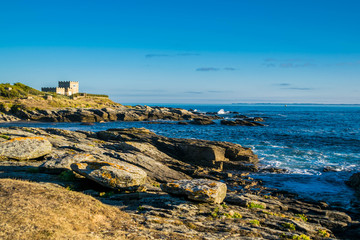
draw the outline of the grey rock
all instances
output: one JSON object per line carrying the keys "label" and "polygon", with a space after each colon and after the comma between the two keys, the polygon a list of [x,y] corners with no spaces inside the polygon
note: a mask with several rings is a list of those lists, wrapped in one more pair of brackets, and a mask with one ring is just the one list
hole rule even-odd
{"label": "grey rock", "polygon": [[26,160],[35,159],[46,155],[51,153],[52,147],[51,143],[45,138],[41,137],[22,137],[18,138],[14,138],[10,140],[6,141],[0,143],[0,156],[2,157],[19,160]]}
{"label": "grey rock", "polygon": [[38,167],[45,170],[46,170],[50,172],[59,173],[65,170],[71,170],[71,164],[76,163],[78,163],[84,161],[94,161],[96,160],[92,155],[88,154],[69,154],[58,158],[54,158],[47,161]]}
{"label": "grey rock", "polygon": [[85,162],[75,163],[71,164],[71,169],[76,172],[106,187],[116,189],[125,189],[136,190],[141,186],[145,184],[146,179],[147,175],[145,171],[133,165],[124,162],[116,161],[105,161],[83,161]]}
{"label": "grey rock", "polygon": [[163,191],[173,194],[180,195],[186,195],[189,199],[197,201],[212,203],[220,203],[224,200],[227,191],[227,187],[225,183],[220,182],[207,179],[195,179],[191,180],[183,180],[175,181],[170,183],[162,184],[161,187]]}

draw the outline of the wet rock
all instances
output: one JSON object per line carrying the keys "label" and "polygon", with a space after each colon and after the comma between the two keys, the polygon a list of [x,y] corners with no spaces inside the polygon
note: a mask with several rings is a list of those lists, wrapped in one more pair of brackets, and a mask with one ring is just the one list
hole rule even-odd
{"label": "wet rock", "polygon": [[71,164],[71,169],[76,172],[106,187],[116,189],[123,189],[136,190],[141,186],[145,184],[146,179],[147,175],[145,171],[133,165],[119,161],[117,162],[90,161],[83,161],[83,162]]}
{"label": "wet rock", "polygon": [[71,164],[76,163],[78,163],[84,161],[94,161],[96,160],[92,155],[88,154],[70,154],[57,158],[51,159],[45,162],[38,167],[41,169],[49,172],[60,173],[65,170],[71,170]]}
{"label": "wet rock", "polygon": [[35,159],[44,156],[52,152],[52,146],[50,142],[46,138],[40,137],[21,137],[19,138],[14,138],[10,140],[6,141],[0,143],[0,156],[2,157],[19,160],[26,160]]}
{"label": "wet rock", "polygon": [[323,172],[337,172],[338,171],[335,167],[329,166],[325,166],[322,171]]}
{"label": "wet rock", "polygon": [[210,125],[215,124],[215,122],[209,119],[194,119],[194,120],[190,122],[190,124],[197,125]]}
{"label": "wet rock", "polygon": [[197,201],[212,203],[221,203],[224,199],[226,195],[227,188],[226,184],[216,181],[205,179],[196,179],[192,180],[183,180],[175,181],[170,183],[162,184],[161,187],[163,191],[173,194],[178,195],[186,195],[189,199]]}
{"label": "wet rock", "polygon": [[348,185],[359,191],[360,191],[360,173],[355,173],[350,177],[349,181],[346,182]]}
{"label": "wet rock", "polygon": [[190,123],[181,121],[177,123],[179,124],[177,125],[190,125],[188,124]]}
{"label": "wet rock", "polygon": [[238,119],[233,121],[231,120],[221,120],[221,124],[223,125],[232,126],[264,126],[263,124],[256,122],[244,120],[243,120]]}

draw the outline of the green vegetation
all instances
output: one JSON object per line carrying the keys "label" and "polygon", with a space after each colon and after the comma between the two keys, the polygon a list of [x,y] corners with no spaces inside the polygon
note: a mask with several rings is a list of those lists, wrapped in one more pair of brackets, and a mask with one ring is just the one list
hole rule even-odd
{"label": "green vegetation", "polygon": [[76,179],[75,174],[71,171],[67,170],[62,172],[58,175],[59,179],[61,179],[63,181],[74,181]]}
{"label": "green vegetation", "polygon": [[247,203],[247,207],[251,209],[255,208],[264,209],[265,208],[264,205],[252,202],[251,201],[248,205]]}
{"label": "green vegetation", "polygon": [[15,113],[19,111],[23,111],[47,109],[48,110],[56,108],[91,108],[100,109],[106,107],[122,106],[121,105],[110,100],[106,94],[90,94],[80,93],[69,96],[48,92],[43,92],[20,83],[11,84],[7,83],[0,84],[0,112],[10,112]]}
{"label": "green vegetation", "polygon": [[142,206],[140,206],[136,209],[139,211],[144,211],[146,209]]}
{"label": "green vegetation", "polygon": [[296,214],[295,216],[299,217],[301,219],[305,222],[309,221],[308,220],[308,218],[303,214]]}
{"label": "green vegetation", "polygon": [[292,231],[295,231],[296,229],[295,225],[292,223],[283,223],[282,225],[283,227],[288,229]]}
{"label": "green vegetation", "polygon": [[319,229],[318,232],[319,235],[323,237],[330,237],[330,234],[324,229]]}
{"label": "green vegetation", "polygon": [[0,139],[1,138],[8,140],[10,139],[10,137],[6,135],[0,135]]}
{"label": "green vegetation", "polygon": [[27,97],[30,95],[40,95],[44,94],[42,92],[30,87],[25,85],[21,83],[16,83],[12,85],[8,83],[2,83],[4,84],[0,84],[0,96],[6,98],[10,99]]}
{"label": "green vegetation", "polygon": [[236,212],[232,213],[233,214],[229,213],[224,213],[223,215],[227,217],[227,218],[240,219],[242,218],[242,215],[240,213]]}
{"label": "green vegetation", "polygon": [[304,234],[300,234],[302,235],[294,235],[293,234],[292,239],[299,240],[310,240],[312,239],[308,236]]}
{"label": "green vegetation", "polygon": [[249,223],[255,226],[260,226],[260,222],[259,221],[255,219],[256,220],[250,220]]}
{"label": "green vegetation", "polygon": [[218,217],[219,209],[219,207],[217,207],[210,213],[213,218],[214,218]]}
{"label": "green vegetation", "polygon": [[225,204],[227,203],[222,203],[221,206],[225,209],[229,207]]}

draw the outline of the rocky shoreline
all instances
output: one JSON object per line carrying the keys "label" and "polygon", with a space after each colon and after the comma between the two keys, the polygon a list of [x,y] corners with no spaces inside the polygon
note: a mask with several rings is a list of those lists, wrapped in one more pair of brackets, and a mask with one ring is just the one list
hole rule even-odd
{"label": "rocky shoreline", "polygon": [[[98,109],[96,108],[72,108],[50,109],[31,109],[22,108],[0,109],[0,123],[8,122],[21,121],[57,122],[81,122],[84,124],[90,124],[96,122],[123,121],[149,121],[150,124],[181,124],[185,125],[189,124],[200,125],[210,125],[216,123],[212,120],[224,119],[215,113],[201,113],[191,110],[187,110],[179,108],[163,107],[153,107],[137,105],[137,106],[115,106]],[[258,117],[252,118],[241,115],[234,115],[235,120],[221,120],[219,124],[233,126],[264,126],[263,119]],[[163,122],[159,122],[158,120],[164,120]]]}
{"label": "rocky shoreline", "polygon": [[[186,139],[169,138],[157,135],[146,129],[112,129],[98,132],[61,130],[53,128],[44,129],[38,128],[12,127],[0,129],[0,179],[19,179],[31,181],[37,184],[48,184],[80,193],[77,197],[89,195],[108,206],[112,206],[126,213],[129,221],[135,223],[121,233],[124,238],[135,239],[359,239],[359,218],[356,214],[333,208],[324,202],[311,202],[299,199],[288,193],[267,188],[261,182],[249,177],[249,173],[257,172],[259,167],[257,156],[249,149],[233,143]],[[0,180],[0,193],[4,192],[7,185],[15,184],[17,180]],[[186,119],[187,112],[177,115],[173,113],[173,117]],[[115,235],[108,234],[103,239],[118,239]],[[4,232],[5,224],[0,222],[0,232]],[[13,235],[9,234],[5,239],[10,239]]]}

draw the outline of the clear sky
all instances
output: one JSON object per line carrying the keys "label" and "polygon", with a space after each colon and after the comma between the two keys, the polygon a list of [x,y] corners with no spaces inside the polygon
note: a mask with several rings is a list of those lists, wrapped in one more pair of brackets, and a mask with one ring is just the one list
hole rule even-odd
{"label": "clear sky", "polygon": [[162,0],[88,0],[78,1],[74,0],[12,1],[0,0],[0,82],[21,82],[39,89],[43,86],[56,86],[57,81],[79,81],[82,92],[109,94],[113,100],[122,103],[224,103],[244,102],[360,103],[360,0]]}

